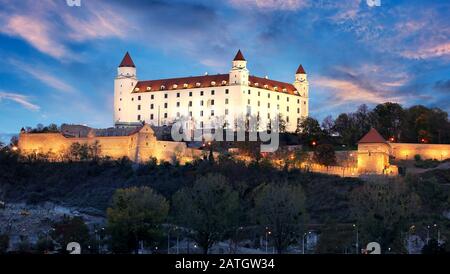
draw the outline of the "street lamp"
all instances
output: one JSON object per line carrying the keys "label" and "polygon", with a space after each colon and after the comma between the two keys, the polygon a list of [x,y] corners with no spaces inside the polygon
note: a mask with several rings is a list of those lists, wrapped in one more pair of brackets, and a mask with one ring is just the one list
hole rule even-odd
{"label": "street lamp", "polygon": [[427,229],[427,236],[426,240],[427,244],[428,245],[430,237],[430,232],[429,234],[430,227],[428,224]]}
{"label": "street lamp", "polygon": [[434,224],[433,226],[436,230],[437,228],[437,243],[439,247],[440,239],[440,232],[439,228],[437,224]]}
{"label": "street lamp", "polygon": [[266,227],[266,231],[265,235],[266,237],[265,246],[266,254],[268,254],[268,237],[271,233],[271,232],[268,227]]}
{"label": "street lamp", "polygon": [[355,246],[356,248],[355,247],[356,254],[359,254],[359,235],[358,226],[355,224],[353,224],[353,227],[356,231],[356,242]]}

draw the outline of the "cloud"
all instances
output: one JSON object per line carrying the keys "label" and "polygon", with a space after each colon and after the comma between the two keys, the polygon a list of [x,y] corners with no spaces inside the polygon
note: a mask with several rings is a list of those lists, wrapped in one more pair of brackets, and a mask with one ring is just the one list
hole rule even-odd
{"label": "cloud", "polygon": [[446,56],[450,55],[450,42],[446,42],[448,43],[441,43],[439,44],[426,46],[422,46],[415,50],[406,50],[402,52],[402,56],[412,59],[424,59],[437,58]]}
{"label": "cloud", "polygon": [[38,18],[34,18],[29,16],[18,15],[14,15],[6,19],[5,27],[0,30],[1,31],[11,36],[16,36],[21,38],[40,51],[53,57],[60,58],[67,55],[68,51],[64,46],[54,39],[54,34],[52,31],[52,26],[48,24],[48,22],[43,21]]}
{"label": "cloud", "polygon": [[18,93],[0,91],[0,102],[3,100],[7,100],[15,102],[19,104],[27,109],[34,111],[38,111],[40,108],[39,106],[32,103],[30,101],[29,97]]}
{"label": "cloud", "polygon": [[13,4],[0,0],[0,4],[5,5],[8,9],[0,12],[0,22],[4,27],[0,28],[0,32],[10,36],[22,39],[39,51],[54,58],[69,60],[78,59],[71,47],[74,43],[92,40],[109,38],[113,37],[118,38],[124,38],[123,26],[127,25],[127,21],[120,14],[111,10],[104,2],[96,1],[83,3],[80,13],[76,13],[76,9],[68,7],[63,0],[59,3],[46,0],[39,1],[38,8],[35,1],[18,1]]}
{"label": "cloud", "polygon": [[230,5],[236,8],[255,8],[262,11],[285,10],[295,11],[309,6],[309,1],[305,0],[229,0]]}
{"label": "cloud", "polygon": [[10,63],[14,66],[30,75],[50,87],[52,87],[60,91],[68,93],[73,93],[74,91],[73,87],[70,85],[52,75],[48,74],[45,69],[39,69],[35,67],[30,66],[20,61],[11,59],[9,62]]}
{"label": "cloud", "polygon": [[446,92],[450,92],[450,80],[440,80],[442,81],[437,81],[434,85],[434,89],[439,91]]}

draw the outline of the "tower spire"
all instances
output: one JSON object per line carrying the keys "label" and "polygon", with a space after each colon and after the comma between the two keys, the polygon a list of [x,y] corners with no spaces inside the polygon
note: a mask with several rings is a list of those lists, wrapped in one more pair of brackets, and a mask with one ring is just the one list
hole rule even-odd
{"label": "tower spire", "polygon": [[129,53],[130,52],[126,52],[126,53],[119,66],[120,67],[131,67],[135,68],[135,65]]}
{"label": "tower spire", "polygon": [[296,72],[296,74],[306,74],[306,73],[302,65],[300,64]]}
{"label": "tower spire", "polygon": [[241,49],[239,49],[233,61],[246,61],[241,51],[239,50]]}

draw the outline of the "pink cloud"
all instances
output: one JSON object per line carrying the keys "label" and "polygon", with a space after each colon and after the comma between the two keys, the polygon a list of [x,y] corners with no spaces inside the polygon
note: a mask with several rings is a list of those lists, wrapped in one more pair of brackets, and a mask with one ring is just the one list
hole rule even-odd
{"label": "pink cloud", "polygon": [[229,0],[229,3],[233,6],[239,8],[257,8],[261,10],[294,10],[294,11],[308,6],[310,1],[304,0]]}
{"label": "pink cloud", "polygon": [[38,111],[40,108],[39,106],[34,104],[30,102],[29,97],[21,94],[17,93],[8,92],[0,91],[0,102],[3,100],[9,100],[15,102],[19,104],[27,109],[34,111]]}

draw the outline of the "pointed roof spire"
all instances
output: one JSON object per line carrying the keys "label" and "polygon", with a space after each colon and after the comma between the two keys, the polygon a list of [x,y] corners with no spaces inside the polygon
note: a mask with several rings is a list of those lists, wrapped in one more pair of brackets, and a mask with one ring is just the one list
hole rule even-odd
{"label": "pointed roof spire", "polygon": [[296,74],[306,74],[306,73],[302,65],[300,64],[296,72]]}
{"label": "pointed roof spire", "polygon": [[246,61],[241,51],[239,50],[241,49],[239,49],[233,61]]}
{"label": "pointed roof spire", "polygon": [[386,141],[375,128],[371,128],[369,132],[365,135],[361,139],[358,143],[386,143]]}
{"label": "pointed roof spire", "polygon": [[135,67],[135,65],[132,59],[131,58],[130,54],[127,51],[122,61],[119,66],[120,67]]}

